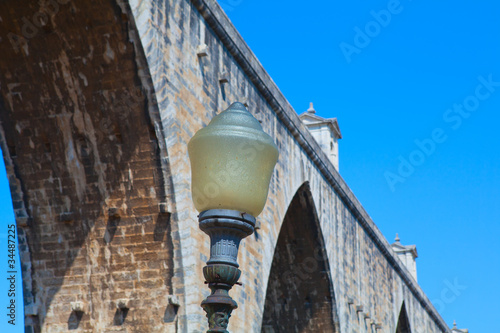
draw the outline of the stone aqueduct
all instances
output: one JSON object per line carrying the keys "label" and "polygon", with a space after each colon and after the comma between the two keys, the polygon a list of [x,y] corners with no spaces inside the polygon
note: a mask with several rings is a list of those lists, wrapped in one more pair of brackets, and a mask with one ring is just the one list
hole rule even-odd
{"label": "stone aqueduct", "polygon": [[405,332],[422,333],[449,332],[447,326],[303,124],[215,0],[100,0],[84,1],[52,0],[39,2],[20,0],[0,2],[0,93],[1,147],[7,168],[19,234],[27,332],[203,332],[207,322],[199,304],[208,294],[201,272],[209,252],[208,239],[198,228],[195,210],[190,199],[190,172],[186,144],[193,134],[233,101],[243,101],[272,137],[280,149],[280,158],[272,178],[267,206],[259,218],[260,230],[242,242],[239,258],[243,284],[230,292],[239,305],[230,320],[230,332]]}

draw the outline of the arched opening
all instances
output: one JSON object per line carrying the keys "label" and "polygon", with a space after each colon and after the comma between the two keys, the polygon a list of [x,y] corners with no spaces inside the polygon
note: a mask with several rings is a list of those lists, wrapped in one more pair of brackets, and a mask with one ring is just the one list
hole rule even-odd
{"label": "arched opening", "polygon": [[396,333],[411,333],[411,331],[406,309],[404,302],[403,303],[400,312],[397,326]]}
{"label": "arched opening", "polygon": [[339,332],[334,295],[329,272],[329,267],[324,248],[323,237],[308,184],[306,183],[296,193],[286,213],[277,242],[268,283],[262,326],[262,333],[273,333],[284,332],[288,333],[317,332]]}

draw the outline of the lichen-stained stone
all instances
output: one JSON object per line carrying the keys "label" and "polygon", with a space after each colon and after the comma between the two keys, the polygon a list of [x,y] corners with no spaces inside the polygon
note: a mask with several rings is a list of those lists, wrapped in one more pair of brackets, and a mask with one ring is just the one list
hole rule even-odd
{"label": "lichen-stained stone", "polygon": [[[267,204],[259,219],[260,229],[241,243],[238,261],[242,269],[241,286],[235,286],[230,293],[239,304],[228,323],[230,332],[268,332],[277,328],[263,321],[267,299],[280,298],[287,300],[286,312],[301,318],[301,333],[316,326],[303,318],[316,318],[325,326],[343,332],[395,332],[403,304],[411,331],[421,333],[445,332],[449,329],[305,127],[216,2],[212,0],[99,0],[83,1],[49,0],[38,2],[22,0],[0,2],[0,122],[0,142],[7,168],[19,232],[27,332],[204,332],[208,326],[200,303],[209,293],[201,273],[209,252],[209,238],[198,229],[196,211],[191,200],[187,143],[193,134],[234,101],[244,102],[279,147],[280,157],[272,177]],[[285,237],[276,251],[282,224],[293,200],[307,184],[309,213],[304,215],[304,223],[319,228],[310,236]],[[276,284],[272,267],[292,266],[287,277],[309,288],[286,292],[287,281]],[[326,302],[323,307],[303,307],[310,300]],[[310,247],[286,250],[303,239]],[[314,285],[327,278],[325,285]],[[286,230],[302,230],[296,226]]]}

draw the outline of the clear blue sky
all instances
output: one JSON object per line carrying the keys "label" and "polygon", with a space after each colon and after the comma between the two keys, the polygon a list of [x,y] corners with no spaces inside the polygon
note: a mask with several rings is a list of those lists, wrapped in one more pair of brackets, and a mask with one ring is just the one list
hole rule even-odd
{"label": "clear blue sky", "polygon": [[[419,255],[417,262],[419,283],[450,326],[455,318],[459,327],[469,328],[471,333],[491,332],[498,328],[500,259],[500,132],[497,127],[500,119],[500,80],[500,4],[493,1],[441,1],[407,0],[398,2],[365,0],[310,2],[247,0],[222,0],[221,4],[246,41],[297,112],[302,113],[312,101],[319,116],[338,118],[343,137],[340,143],[340,168],[341,174],[390,243],[398,231],[403,244],[416,244]],[[13,222],[3,165],[0,165],[0,213],[4,224]],[[3,309],[5,286],[0,278],[0,304]],[[0,231],[0,246],[4,248],[6,232]],[[485,85],[478,78],[494,82]],[[427,143],[422,150],[416,142]],[[403,160],[413,164],[402,166]],[[376,15],[381,23],[374,24]]]}
{"label": "clear blue sky", "polygon": [[[270,75],[298,113],[303,113],[312,101],[319,116],[337,117],[343,136],[340,142],[340,173],[391,244],[397,231],[403,244],[416,244],[419,255],[417,262],[419,283],[449,325],[456,319],[458,327],[469,328],[471,333],[492,332],[497,329],[500,306],[499,278],[500,274],[500,134],[500,3],[493,1],[439,1],[409,0],[397,2],[373,0],[287,2],[256,0],[225,0],[220,2],[230,18]],[[499,86],[482,85],[478,78],[490,79]],[[415,140],[425,144],[426,153],[416,145]],[[381,13],[382,9],[391,12],[390,20]],[[359,30],[365,33],[368,27],[368,37],[357,36]],[[412,165],[399,168],[402,163],[400,157]],[[434,139],[434,151],[428,139]]]}

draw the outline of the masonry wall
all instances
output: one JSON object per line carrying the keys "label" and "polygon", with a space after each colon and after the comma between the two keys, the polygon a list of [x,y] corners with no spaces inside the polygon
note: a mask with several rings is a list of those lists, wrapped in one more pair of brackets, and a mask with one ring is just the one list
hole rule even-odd
{"label": "masonry wall", "polygon": [[2,54],[0,60],[0,118],[2,126],[2,148],[9,176],[19,235],[25,300],[26,332],[162,332],[176,325],[175,309],[167,296],[172,294],[173,256],[169,207],[168,181],[160,166],[163,153],[152,122],[154,117],[149,84],[137,52],[140,48],[130,33],[132,17],[115,2],[97,1],[67,2],[4,1],[0,3],[0,30]]}
{"label": "masonry wall", "polygon": [[[443,321],[394,254],[383,237],[248,47],[214,1],[188,0],[133,0],[129,2],[97,1],[62,3],[44,27],[16,49],[3,37],[1,43],[9,47],[0,63],[0,115],[2,123],[2,148],[8,170],[20,236],[29,329],[62,333],[70,328],[82,332],[203,332],[207,327],[205,316],[199,304],[210,292],[203,283],[202,270],[209,252],[208,237],[198,229],[196,213],[190,197],[190,168],[187,153],[187,141],[214,116],[235,101],[244,102],[279,146],[280,158],[272,178],[267,206],[258,219],[262,228],[242,242],[239,257],[243,286],[236,286],[230,293],[240,306],[231,317],[229,329],[233,332],[260,332],[274,253],[283,220],[297,190],[307,182],[324,244],[328,274],[333,289],[337,323],[340,332],[373,332],[394,332],[404,300],[412,332],[432,333],[446,331]],[[26,1],[1,3],[0,34],[4,36],[11,32],[22,36],[24,17],[32,18],[41,5]],[[198,55],[202,44],[207,44],[207,56]],[[84,311],[73,311],[77,301]]]}

